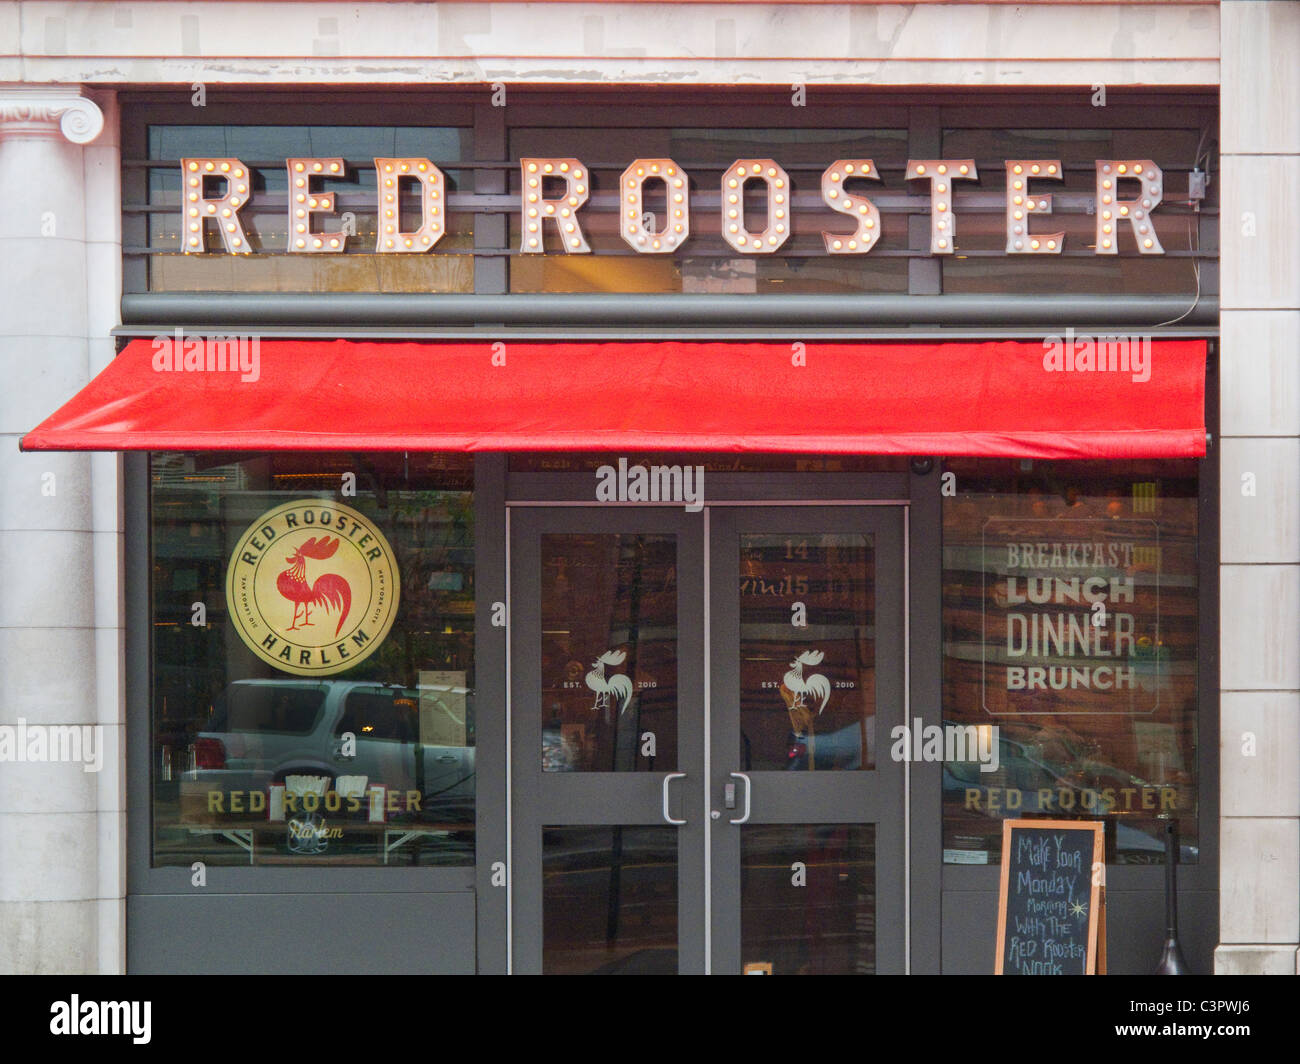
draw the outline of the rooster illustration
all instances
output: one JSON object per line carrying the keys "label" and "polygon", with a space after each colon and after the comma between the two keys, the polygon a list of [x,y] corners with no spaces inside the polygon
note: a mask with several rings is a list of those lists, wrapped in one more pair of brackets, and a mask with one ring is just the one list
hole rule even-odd
{"label": "rooster illustration", "polygon": [[585,679],[586,685],[597,694],[593,709],[606,711],[607,720],[611,693],[619,704],[618,711],[620,716],[630,703],[633,692],[632,680],[627,676],[620,673],[606,678],[605,671],[606,666],[619,666],[626,658],[626,652],[621,650],[610,650],[602,654],[593,665],[592,670],[587,673]]}
{"label": "rooster illustration", "polygon": [[805,695],[811,695],[820,702],[817,706],[818,716],[824,710],[830,698],[831,688],[829,680],[822,674],[812,674],[805,678],[803,672],[803,666],[816,666],[822,662],[824,655],[820,650],[809,650],[801,653],[791,664],[791,670],[783,677],[783,685],[793,696],[790,707],[791,711],[806,709],[804,702]]}
{"label": "rooster illustration", "polygon": [[[287,560],[292,567],[280,573],[277,579],[277,587],[282,596],[294,603],[292,622],[288,631],[312,625],[309,619],[311,605],[318,605],[327,610],[337,609],[341,611],[335,635],[339,633],[350,609],[351,601],[351,590],[347,580],[334,572],[320,575],[311,586],[306,581],[306,563],[308,558],[322,560],[332,557],[338,549],[339,539],[324,536],[308,538]],[[298,614],[300,607],[303,613],[302,623],[298,624]]]}

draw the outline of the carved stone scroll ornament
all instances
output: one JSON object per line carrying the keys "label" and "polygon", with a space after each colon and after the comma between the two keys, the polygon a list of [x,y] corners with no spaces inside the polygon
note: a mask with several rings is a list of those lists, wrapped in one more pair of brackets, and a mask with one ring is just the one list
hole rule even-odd
{"label": "carved stone scroll ornament", "polygon": [[91,100],[77,94],[76,90],[61,91],[56,88],[33,90],[23,86],[0,86],[0,137],[16,135],[51,135],[60,134],[73,144],[83,145],[93,142],[105,126],[103,111]]}

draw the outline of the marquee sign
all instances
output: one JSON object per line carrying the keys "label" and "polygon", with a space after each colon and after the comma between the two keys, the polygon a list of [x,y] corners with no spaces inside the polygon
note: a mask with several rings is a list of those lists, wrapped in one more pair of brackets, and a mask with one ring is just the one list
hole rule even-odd
{"label": "marquee sign", "polygon": [[239,538],[230,558],[226,583],[227,612],[242,641],[258,657],[281,671],[302,676],[325,676],[351,669],[375,651],[387,636],[396,614],[399,595],[398,569],[392,548],[378,528],[363,514],[342,504],[307,498],[279,505],[256,519]]}
{"label": "marquee sign", "polygon": [[[428,158],[375,158],[378,226],[375,253],[423,253],[432,250],[446,232],[446,178]],[[635,159],[619,177],[619,236],[638,254],[672,254],[690,239],[690,176],[670,158]],[[791,181],[782,166],[772,158],[737,158],[721,175],[721,237],[736,252],[747,255],[773,254],[791,235]],[[591,254],[579,217],[592,189],[589,170],[579,159],[531,157],[520,159],[521,254],[545,254],[547,232],[557,236],[566,254]],[[1121,241],[1131,238],[1142,255],[1165,254],[1150,218],[1163,196],[1163,171],[1150,159],[1104,159],[1095,161],[1095,255],[1116,255]],[[206,228],[215,224],[227,254],[253,253],[239,215],[252,198],[251,169],[238,158],[183,158],[182,251],[186,254],[206,254]],[[286,159],[289,187],[287,253],[336,254],[346,251],[347,233],[316,228],[316,219],[335,212],[335,197],[324,182],[346,177],[347,164],[339,157]],[[1053,255],[1063,251],[1066,233],[1031,230],[1030,216],[1052,214],[1052,198],[1044,183],[1064,179],[1060,159],[1019,159],[1005,161],[1007,255]],[[852,228],[822,232],[826,255],[868,254],[881,237],[881,216],[860,183],[881,181],[872,158],[836,159],[821,173],[821,201],[853,222]],[[930,200],[931,255],[949,255],[956,251],[957,220],[953,195],[954,182],[978,180],[974,159],[927,159],[907,161],[906,181],[927,183]],[[752,186],[762,186],[765,206],[762,228],[749,230],[745,217],[745,193]],[[645,190],[650,183],[662,188],[668,208],[662,222],[644,211]],[[418,191],[419,225],[404,230],[400,206],[404,192]]]}

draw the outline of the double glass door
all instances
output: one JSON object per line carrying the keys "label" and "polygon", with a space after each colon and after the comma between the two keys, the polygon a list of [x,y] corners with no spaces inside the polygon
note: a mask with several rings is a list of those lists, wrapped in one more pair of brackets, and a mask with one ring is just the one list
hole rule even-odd
{"label": "double glass door", "polygon": [[890,759],[890,730],[904,719],[902,510],[896,506],[710,506],[695,514],[669,507],[514,507],[511,512],[511,931],[514,971],[556,973],[871,973],[903,970],[903,766]]}

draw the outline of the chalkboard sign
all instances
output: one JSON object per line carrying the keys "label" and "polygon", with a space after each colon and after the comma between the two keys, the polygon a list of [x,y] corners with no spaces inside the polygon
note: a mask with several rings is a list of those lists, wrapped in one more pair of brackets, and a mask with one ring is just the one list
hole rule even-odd
{"label": "chalkboard sign", "polygon": [[1049,975],[1094,974],[1105,971],[1104,827],[1101,821],[1004,820],[995,973],[1013,975]]}

